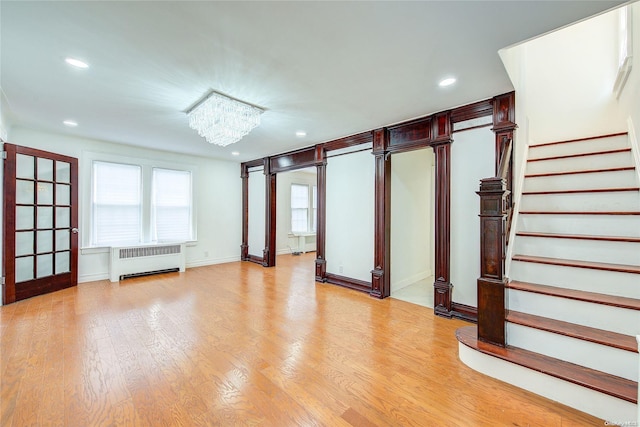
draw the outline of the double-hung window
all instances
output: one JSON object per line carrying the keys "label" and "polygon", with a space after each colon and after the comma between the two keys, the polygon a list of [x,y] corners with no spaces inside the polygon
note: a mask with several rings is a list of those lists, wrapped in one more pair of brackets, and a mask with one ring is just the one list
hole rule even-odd
{"label": "double-hung window", "polygon": [[292,184],[291,189],[291,230],[293,233],[300,232],[308,232],[309,228],[309,187],[306,185]]}
{"label": "double-hung window", "polygon": [[300,184],[292,184],[291,189],[291,233],[300,233],[315,232],[317,228],[317,187]]}
{"label": "double-hung window", "polygon": [[151,209],[152,241],[187,241],[192,239],[191,231],[192,227],[191,221],[192,215],[191,192],[191,172],[187,171],[153,168],[152,179],[152,205]]}
{"label": "double-hung window", "polygon": [[91,163],[92,173],[90,224],[90,238],[86,241],[90,246],[97,247],[134,245],[143,243],[166,242],[183,242],[195,240],[194,213],[192,198],[193,174],[192,170],[179,170],[157,167],[149,161],[139,160],[139,164],[129,164],[96,160]]}
{"label": "double-hung window", "polygon": [[117,244],[136,244],[142,241],[142,168],[138,165],[121,164],[95,161],[93,165],[92,212],[92,244],[96,246],[109,246]]}

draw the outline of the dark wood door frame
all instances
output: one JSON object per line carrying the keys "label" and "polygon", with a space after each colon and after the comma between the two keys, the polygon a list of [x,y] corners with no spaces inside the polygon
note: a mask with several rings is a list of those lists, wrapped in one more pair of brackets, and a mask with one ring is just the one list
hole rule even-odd
{"label": "dark wood door frame", "polygon": [[[510,92],[496,97],[417,119],[324,143],[303,149],[241,164],[243,173],[250,164],[264,164],[267,177],[267,229],[263,266],[275,266],[275,222],[276,204],[275,175],[280,172],[315,166],[317,170],[318,201],[317,248],[315,277],[317,281],[333,283],[369,292],[373,297],[384,298],[390,296],[390,174],[390,154],[431,147],[435,155],[435,253],[434,310],[437,315],[475,320],[477,316],[477,308],[456,303],[452,299],[453,286],[450,281],[450,244],[451,148],[454,124],[493,115],[494,131],[496,135],[496,158],[500,157],[502,134],[513,130],[514,94]],[[358,280],[335,276],[327,273],[325,252],[326,236],[326,176],[327,152],[370,142],[374,142],[372,152],[375,159],[374,267],[370,284]],[[243,260],[245,256],[248,199],[246,193],[248,186],[243,182]]]}
{"label": "dark wood door frame", "polygon": [[[3,287],[3,304],[9,304],[30,297],[59,290],[77,285],[78,273],[78,160],[75,158],[42,150],[5,143],[3,148],[6,153],[3,175],[3,210],[4,214],[3,245],[5,283]],[[17,205],[33,207],[34,220],[32,230],[26,229],[18,232],[33,232],[33,241],[33,278],[16,285],[16,234],[17,216],[16,209]],[[31,204],[17,204],[16,191],[17,180],[24,182],[31,182],[37,187],[41,185],[51,185],[51,203],[41,203],[33,186],[34,198]],[[31,156],[34,160],[33,179],[17,178],[17,155]],[[51,274],[43,277],[38,277],[37,269],[38,257],[50,255],[52,259]],[[41,231],[51,232],[53,241],[50,250],[41,253],[38,247],[39,238],[37,234]],[[36,218],[38,210],[43,208],[52,209],[52,225],[41,228]],[[41,158],[52,160],[52,179],[42,179],[39,175],[38,168]],[[69,272],[57,273],[56,257],[63,253],[68,253],[69,261]],[[69,233],[68,248],[58,249],[55,234],[66,229]],[[69,204],[59,202],[56,195],[59,190],[58,186],[69,186]],[[62,162],[69,165],[69,181],[60,179],[58,175],[57,162]],[[57,209],[69,209],[69,225],[60,226],[57,217]]]}
{"label": "dark wood door frame", "polygon": [[260,167],[264,167],[265,159],[259,159],[248,162],[242,163],[241,166],[242,192],[242,232],[241,255],[241,261],[248,261],[264,265],[265,261],[264,254],[264,248],[262,248],[263,256],[250,255],[248,242],[249,238],[249,187],[250,169]]}

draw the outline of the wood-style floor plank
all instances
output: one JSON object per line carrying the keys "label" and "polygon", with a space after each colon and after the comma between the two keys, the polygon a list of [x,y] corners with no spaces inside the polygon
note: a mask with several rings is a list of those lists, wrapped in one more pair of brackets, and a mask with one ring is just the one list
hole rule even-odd
{"label": "wood-style floor plank", "polygon": [[393,299],[377,300],[366,294],[314,281],[314,254],[278,256],[278,267],[267,269],[252,263],[232,263],[191,269],[182,274],[170,274],[133,279],[113,284],[107,281],[88,283],[0,308],[0,426],[33,425],[76,426],[174,426],[251,425],[274,426],[474,426],[528,425],[535,426],[602,425],[603,421],[477,373],[458,361],[455,330],[467,323],[435,317],[430,309]]}

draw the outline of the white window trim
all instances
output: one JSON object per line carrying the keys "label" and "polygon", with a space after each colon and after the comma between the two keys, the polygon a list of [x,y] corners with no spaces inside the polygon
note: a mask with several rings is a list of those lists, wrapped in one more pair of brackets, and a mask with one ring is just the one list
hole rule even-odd
{"label": "white window trim", "polygon": [[80,239],[81,253],[86,254],[107,252],[109,248],[93,245],[91,241],[92,224],[91,199],[92,195],[93,175],[92,170],[94,161],[138,165],[142,166],[142,196],[143,200],[142,209],[143,226],[142,233],[142,243],[157,243],[151,241],[151,226],[150,222],[152,169],[157,168],[188,171],[192,173],[192,221],[193,233],[192,240],[186,242],[189,247],[197,242],[197,196],[198,192],[197,183],[197,166],[190,164],[184,164],[154,159],[128,157],[107,153],[83,151],[80,160],[79,176],[81,177],[79,184],[80,203],[79,212],[80,222],[79,226],[81,233]]}

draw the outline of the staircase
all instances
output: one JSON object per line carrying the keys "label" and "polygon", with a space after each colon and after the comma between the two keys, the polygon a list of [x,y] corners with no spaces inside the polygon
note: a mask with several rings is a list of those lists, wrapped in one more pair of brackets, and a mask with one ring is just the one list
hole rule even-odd
{"label": "staircase", "polygon": [[462,328],[458,333],[461,359],[475,369],[607,420],[636,421],[638,394],[638,344],[635,336],[640,334],[640,188],[627,133],[609,135],[530,146],[516,228],[509,282],[507,286],[506,348],[476,341],[475,327]]}

